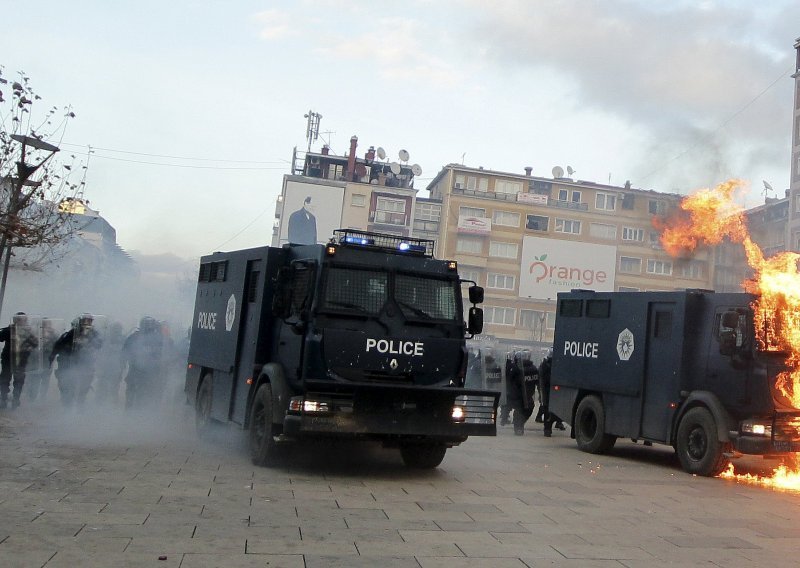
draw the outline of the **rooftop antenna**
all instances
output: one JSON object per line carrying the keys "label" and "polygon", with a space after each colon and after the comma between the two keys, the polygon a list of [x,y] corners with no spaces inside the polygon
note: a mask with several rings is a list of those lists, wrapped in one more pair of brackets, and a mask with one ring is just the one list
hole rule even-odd
{"label": "rooftop antenna", "polygon": [[307,128],[306,137],[308,141],[307,152],[311,152],[311,147],[312,141],[317,141],[319,134],[319,126],[322,115],[311,110],[303,116],[307,119]]}

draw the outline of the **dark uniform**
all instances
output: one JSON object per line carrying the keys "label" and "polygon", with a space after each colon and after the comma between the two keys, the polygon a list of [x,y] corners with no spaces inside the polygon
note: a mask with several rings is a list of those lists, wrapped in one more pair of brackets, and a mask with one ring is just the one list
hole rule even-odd
{"label": "dark uniform", "polygon": [[165,383],[164,370],[164,337],[161,332],[158,322],[153,317],[144,317],[140,322],[140,327],[126,339],[122,349],[123,364],[127,364],[125,408],[141,408],[148,405],[156,405],[160,400]]}
{"label": "dark uniform", "polygon": [[98,332],[92,328],[93,316],[85,314],[73,321],[72,328],[59,337],[50,356],[50,364],[57,360],[58,366],[55,373],[58,381],[62,404],[68,407],[77,401],[79,405],[83,404],[93,382],[98,352],[103,344]]}
{"label": "dark uniform", "polygon": [[552,355],[548,355],[541,363],[539,369],[540,391],[542,399],[541,406],[543,414],[544,432],[544,436],[551,437],[553,424],[555,423],[557,429],[564,430],[565,428],[560,418],[548,410],[549,401],[550,381],[551,373]]}
{"label": "dark uniform", "polygon": [[533,396],[536,373],[536,369],[532,362],[525,363],[525,359],[521,353],[515,353],[512,358],[507,359],[506,370],[507,389],[506,394],[507,405],[513,412],[512,418],[515,435],[523,435],[525,422],[529,419],[532,414],[534,405]]}
{"label": "dark uniform", "polygon": [[38,340],[28,324],[27,317],[24,313],[20,312],[14,316],[14,323],[0,330],[0,341],[5,343],[0,358],[2,365],[0,372],[0,409],[7,406],[8,396],[11,391],[13,375],[13,390],[12,409],[19,406],[22,389],[25,381],[27,363],[31,354],[38,346]]}

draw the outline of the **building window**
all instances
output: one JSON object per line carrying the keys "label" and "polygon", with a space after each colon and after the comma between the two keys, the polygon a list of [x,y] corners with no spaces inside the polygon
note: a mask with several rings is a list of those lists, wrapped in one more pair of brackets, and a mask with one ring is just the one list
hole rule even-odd
{"label": "building window", "polygon": [[555,232],[563,233],[576,234],[581,234],[581,221],[555,218]]}
{"label": "building window", "polygon": [[526,229],[537,231],[548,231],[549,218],[544,216],[534,215],[527,215],[526,220]]}
{"label": "building window", "polygon": [[406,215],[405,210],[406,204],[405,200],[394,199],[385,197],[378,197],[376,202],[375,221],[376,223],[392,225],[406,225]]}
{"label": "building window", "polygon": [[666,211],[666,202],[659,200],[649,200],[648,206],[648,210],[651,215],[664,215]]}
{"label": "building window", "polygon": [[494,273],[489,273],[487,276],[487,288],[493,288],[507,290],[514,290],[515,286],[515,278],[513,275]]}
{"label": "building window", "polygon": [[572,191],[571,196],[571,202],[576,203],[581,203],[581,197],[582,195],[580,191]]}
{"label": "building window", "polygon": [[516,316],[516,310],[513,308],[486,306],[484,309],[484,322],[492,324],[513,326],[515,324]]}
{"label": "building window", "polygon": [[568,201],[568,190],[564,189],[560,189],[558,192],[558,201]]}
{"label": "building window", "polygon": [[619,286],[618,289],[619,292],[637,292],[641,289],[631,287]]}
{"label": "building window", "polygon": [[417,202],[416,207],[416,214],[415,219],[425,221],[440,221],[441,209],[441,205],[430,203],[423,203]]}
{"label": "building window", "polygon": [[641,266],[642,262],[640,258],[621,256],[620,258],[619,271],[622,273],[637,274],[641,273]]}
{"label": "building window", "polygon": [[463,206],[459,207],[459,217],[471,217],[486,218],[486,210],[483,208],[478,208]]}
{"label": "building window", "polygon": [[495,181],[495,193],[512,194],[516,194],[522,191],[522,183],[514,181],[502,180],[499,179]]}
{"label": "building window", "polygon": [[644,242],[644,229],[640,228],[627,227],[623,227],[622,232],[622,240],[627,241],[631,241]]}
{"label": "building window", "polygon": [[439,228],[439,221],[427,221],[415,219],[413,225],[415,231],[432,232],[438,232]]}
{"label": "building window", "polygon": [[648,259],[647,264],[647,273],[651,274],[662,275],[672,275],[672,262],[660,260]]}
{"label": "building window", "polygon": [[357,207],[362,207],[366,206],[366,196],[363,194],[353,194],[351,200],[351,205]]}
{"label": "building window", "polygon": [[456,252],[461,253],[482,254],[483,244],[483,239],[475,237],[458,237],[456,245]]}
{"label": "building window", "polygon": [[660,239],[660,234],[657,232],[649,232],[649,243],[652,248],[659,249],[663,249]]}
{"label": "building window", "polygon": [[490,244],[489,256],[491,257],[516,259],[518,255],[518,245],[514,243],[499,242],[493,241]]}
{"label": "building window", "polygon": [[[795,195],[795,213],[800,213],[800,194]],[[798,166],[800,166],[800,162],[799,161]]]}
{"label": "building window", "polygon": [[597,238],[613,240],[617,238],[617,225],[594,223],[590,223],[590,236]]}
{"label": "building window", "polygon": [[520,310],[520,326],[526,330],[530,330],[532,335],[531,341],[541,341],[545,339],[546,331],[554,328],[554,314],[548,312],[533,310],[526,310]]}
{"label": "building window", "polygon": [[481,273],[478,269],[468,268],[466,269],[459,269],[459,277],[464,280],[474,281],[476,284],[481,285]]}
{"label": "building window", "polygon": [[519,227],[520,223],[520,214],[511,212],[503,211],[494,211],[493,218],[493,224],[497,225],[513,227]]}
{"label": "building window", "polygon": [[702,279],[705,272],[704,267],[705,263],[700,261],[689,261],[680,266],[680,273],[683,278],[696,279]]}
{"label": "building window", "polygon": [[462,174],[457,174],[455,180],[456,188],[459,189],[475,190],[484,192],[488,191],[488,178],[472,176],[466,176]]}
{"label": "building window", "polygon": [[603,193],[596,193],[596,199],[595,208],[598,210],[610,211],[614,211],[616,207],[616,196],[611,194]]}

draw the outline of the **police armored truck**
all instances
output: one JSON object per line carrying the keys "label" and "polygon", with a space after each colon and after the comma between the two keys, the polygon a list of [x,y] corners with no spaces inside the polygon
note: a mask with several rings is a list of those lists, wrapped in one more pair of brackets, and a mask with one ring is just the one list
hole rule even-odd
{"label": "police armored truck", "polygon": [[618,437],[673,445],[684,471],[707,476],[717,475],[728,466],[730,458],[743,454],[776,455],[800,451],[800,413],[776,386],[776,376],[786,369],[786,354],[760,350],[753,321],[753,295],[741,293],[719,293],[703,290],[664,292],[598,292],[576,290],[558,295],[549,410],[573,425],[572,433],[580,450],[599,454],[611,449]]}
{"label": "police armored truck", "polygon": [[483,289],[473,283],[469,288],[468,324],[464,322],[461,287],[456,262],[434,259],[432,241],[350,230],[337,230],[328,245],[290,245],[214,253],[201,260],[185,387],[189,402],[195,406],[198,431],[202,434],[213,422],[232,422],[249,431],[250,453],[254,464],[269,466],[282,442],[312,437],[337,436],[378,440],[388,447],[399,447],[405,465],[430,469],[440,464],[447,449],[466,440],[469,435],[495,435],[498,392],[464,388],[467,358],[464,338],[481,332]]}

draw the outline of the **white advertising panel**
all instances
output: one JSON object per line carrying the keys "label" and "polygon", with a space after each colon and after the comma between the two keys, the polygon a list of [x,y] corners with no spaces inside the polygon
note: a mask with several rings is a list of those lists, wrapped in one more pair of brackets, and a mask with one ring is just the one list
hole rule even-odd
{"label": "white advertising panel", "polygon": [[521,203],[526,203],[542,205],[547,205],[548,201],[548,195],[535,194],[531,193],[519,192],[517,195],[517,201]]}
{"label": "white advertising panel", "polygon": [[286,180],[283,200],[283,211],[281,216],[279,241],[281,245],[291,241],[297,244],[326,244],[333,235],[333,231],[341,227],[341,220],[343,204],[344,188],[334,186],[311,184]]}
{"label": "white advertising panel", "polygon": [[525,236],[523,240],[519,293],[520,297],[555,300],[557,293],[577,288],[590,289],[597,291],[613,291],[616,265],[616,246],[611,246]]}
{"label": "white advertising panel", "polygon": [[492,224],[492,220],[489,218],[469,216],[464,217],[460,216],[458,220],[457,233],[478,234],[487,235],[491,233]]}

